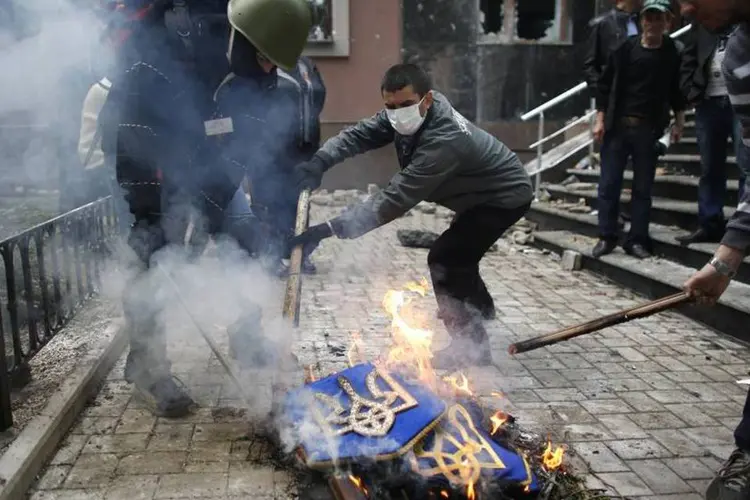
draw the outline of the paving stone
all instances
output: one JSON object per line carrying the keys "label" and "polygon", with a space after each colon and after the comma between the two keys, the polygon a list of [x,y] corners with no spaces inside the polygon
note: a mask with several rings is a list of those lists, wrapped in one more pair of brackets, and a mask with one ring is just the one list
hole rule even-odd
{"label": "paving stone", "polygon": [[563,427],[563,438],[570,442],[579,441],[598,441],[613,438],[612,434],[601,424],[568,424]]}
{"label": "paving stone", "polygon": [[228,495],[241,495],[250,496],[253,498],[268,495],[273,495],[274,491],[274,469],[270,467],[257,466],[240,462],[231,464],[228,479]]}
{"label": "paving stone", "polygon": [[50,462],[50,465],[54,465],[73,464],[88,440],[90,436],[86,435],[69,434],[63,441],[61,445]]}
{"label": "paving stone", "polygon": [[119,434],[124,433],[150,433],[156,422],[156,418],[149,410],[143,409],[126,409],[123,413],[115,432]]}
{"label": "paving stone", "polygon": [[634,412],[633,408],[623,401],[619,399],[609,399],[605,400],[582,401],[580,404],[589,412],[596,415],[613,414],[620,414]]}
{"label": "paving stone", "polygon": [[149,438],[148,434],[111,434],[109,435],[95,435],[91,437],[82,451],[82,453],[129,453],[144,450]]}
{"label": "paving stone", "polygon": [[612,473],[605,473],[597,474],[597,477],[606,485],[613,488],[619,495],[626,496],[640,496],[653,494],[646,484],[633,472],[616,472]]}
{"label": "paving stone", "polygon": [[193,439],[195,442],[206,441],[221,441],[225,440],[230,441],[246,437],[250,426],[246,423],[218,423],[216,424],[196,424],[194,432]]}
{"label": "paving stone", "polygon": [[187,452],[144,452],[140,453],[133,453],[122,458],[117,469],[118,474],[165,474],[178,473],[182,472],[187,456]]}
{"label": "paving stone", "polygon": [[655,440],[651,439],[633,439],[629,440],[607,441],[606,443],[621,459],[628,460],[670,457],[672,454]]}
{"label": "paving stone", "polygon": [[673,454],[678,457],[698,457],[707,456],[709,453],[706,447],[699,445],[689,438],[679,430],[671,429],[666,429],[662,430],[657,430],[649,431],[649,434]]}
{"label": "paving stone", "polygon": [[597,418],[610,432],[616,439],[634,439],[649,438],[650,436],[646,431],[636,425],[633,421],[629,419],[627,415],[602,415]]}
{"label": "paving stone", "polygon": [[635,413],[628,416],[632,421],[641,428],[646,430],[657,429],[666,429],[679,428],[685,426],[685,424],[671,412],[656,412],[652,413]]}
{"label": "paving stone", "polygon": [[147,447],[148,451],[183,451],[188,449],[194,430],[194,424],[157,424]]}
{"label": "paving stone", "polygon": [[70,465],[58,465],[56,466],[52,466],[46,469],[37,483],[36,488],[40,490],[45,490],[59,488],[62,484],[72,468]]}
{"label": "paving stone", "polygon": [[118,417],[83,417],[75,424],[71,430],[71,434],[84,434],[88,435],[99,434],[106,434],[114,432],[118,422]]}
{"label": "paving stone", "polygon": [[104,492],[96,489],[75,489],[65,490],[60,490],[38,491],[31,494],[28,500],[104,500]]}
{"label": "paving stone", "polygon": [[712,469],[703,461],[707,459],[689,458],[674,458],[672,459],[663,459],[663,462],[683,479],[709,479],[713,477],[716,469]]}
{"label": "paving stone", "polygon": [[156,491],[159,477],[155,475],[127,475],[123,476],[115,476],[105,494],[105,500],[152,500]]}
{"label": "paving stone", "polygon": [[660,460],[635,460],[627,462],[631,468],[646,484],[654,493],[661,494],[688,493],[693,491],[692,487],[684,481],[664,463]]}
{"label": "paving stone", "polygon": [[630,468],[621,460],[602,442],[587,442],[585,443],[577,443],[572,446],[575,451],[584,461],[591,471],[595,473],[606,472],[613,472],[630,471]]}
{"label": "paving stone", "polygon": [[112,478],[119,459],[113,454],[89,454],[79,456],[72,468],[69,472],[63,484],[64,488],[86,488],[102,486],[107,486]]}
{"label": "paving stone", "polygon": [[192,474],[169,474],[160,476],[157,490],[154,499],[181,498],[218,497],[227,494],[228,474],[224,473],[194,473]]}

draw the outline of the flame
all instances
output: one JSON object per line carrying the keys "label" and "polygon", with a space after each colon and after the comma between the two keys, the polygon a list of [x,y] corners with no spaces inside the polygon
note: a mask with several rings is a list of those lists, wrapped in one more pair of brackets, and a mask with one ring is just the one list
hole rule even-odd
{"label": "flame", "polygon": [[440,495],[443,498],[448,499],[450,496],[448,492],[444,490],[441,490]]}
{"label": "flame", "polygon": [[416,376],[421,382],[433,387],[435,386],[435,375],[431,362],[432,354],[431,349],[434,333],[429,329],[414,327],[410,323],[416,322],[414,317],[405,318],[404,307],[412,301],[407,295],[408,290],[423,296],[426,292],[426,280],[421,284],[415,282],[406,284],[407,291],[388,290],[383,300],[383,306],[392,319],[392,327],[393,345],[390,350],[385,361],[385,367],[390,370],[399,371],[407,370],[412,372],[416,366]]}
{"label": "flame", "polygon": [[305,379],[306,383],[311,383],[316,381],[317,379],[315,373],[315,368],[313,364],[309,365],[307,365],[304,370],[305,372]]}
{"label": "flame", "polygon": [[470,482],[467,487],[467,491],[466,495],[468,500],[475,500],[476,498],[475,490],[473,482]]}
{"label": "flame", "polygon": [[356,476],[350,474],[349,476],[349,480],[366,496],[368,495],[368,491],[366,487],[365,488],[364,483],[362,479]]}
{"label": "flame", "polygon": [[562,465],[564,453],[564,449],[562,446],[558,446],[553,452],[551,440],[550,442],[549,439],[547,445],[542,455],[542,464],[545,470],[549,471],[553,471],[557,469]]}
{"label": "flame", "polygon": [[455,392],[457,396],[466,396],[471,397],[475,395],[469,386],[469,380],[463,373],[459,373],[456,375],[449,376],[442,379],[448,383]]}
{"label": "flame", "polygon": [[428,289],[429,289],[429,285],[425,277],[422,277],[419,283],[415,282],[409,282],[404,285],[405,289],[412,292],[417,293],[423,297],[425,297]]}
{"label": "flame", "polygon": [[507,422],[509,418],[507,414],[500,410],[498,410],[494,415],[490,417],[491,423],[492,424],[491,435],[493,435]]}

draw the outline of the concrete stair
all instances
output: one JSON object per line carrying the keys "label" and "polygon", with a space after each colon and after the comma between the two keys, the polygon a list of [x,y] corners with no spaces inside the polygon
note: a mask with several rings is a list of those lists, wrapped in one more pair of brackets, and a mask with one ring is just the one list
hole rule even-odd
{"label": "concrete stair", "polygon": [[[534,241],[537,247],[561,253],[565,250],[573,250],[582,254],[584,268],[604,275],[617,282],[649,297],[656,298],[679,290],[684,282],[694,271],[707,263],[718,244],[681,245],[674,239],[698,227],[697,213],[698,177],[701,167],[694,131],[694,122],[689,118],[686,134],[680,144],[674,145],[659,161],[652,204],[651,234],[654,241],[655,257],[644,261],[628,256],[620,249],[610,255],[595,260],[590,253],[597,240],[597,186],[601,171],[597,169],[573,169],[568,161],[556,167],[557,171],[549,172],[546,178],[557,180],[568,177],[563,183],[555,184],[542,183],[547,196],[533,204],[526,218],[537,224]],[[746,259],[740,268],[736,278],[718,305],[714,307],[690,306],[682,308],[681,312],[719,331],[750,343],[750,330],[746,326],[750,320],[750,259]],[[731,217],[738,201],[739,170],[728,141],[728,185],[724,211],[727,218]],[[627,221],[630,208],[630,189],[632,185],[632,171],[626,171],[621,203],[621,210],[625,223],[622,234],[629,230]]]}

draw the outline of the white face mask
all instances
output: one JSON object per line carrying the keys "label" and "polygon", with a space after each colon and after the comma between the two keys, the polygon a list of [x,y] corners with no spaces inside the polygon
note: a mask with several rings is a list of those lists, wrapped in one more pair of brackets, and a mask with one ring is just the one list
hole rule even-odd
{"label": "white face mask", "polygon": [[421,126],[425,119],[420,113],[419,107],[425,98],[423,98],[420,102],[403,108],[395,109],[386,109],[386,113],[389,120],[395,131],[401,135],[413,135]]}

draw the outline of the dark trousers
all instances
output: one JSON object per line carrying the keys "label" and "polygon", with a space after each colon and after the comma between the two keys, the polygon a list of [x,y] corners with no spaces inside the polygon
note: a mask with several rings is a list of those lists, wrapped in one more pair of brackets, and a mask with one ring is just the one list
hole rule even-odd
{"label": "dark trousers", "polygon": [[251,180],[252,209],[268,228],[269,232],[264,252],[265,255],[274,259],[288,258],[291,250],[286,243],[288,238],[293,236],[299,193],[295,186],[294,180],[291,173],[283,171],[269,174]]}
{"label": "dark trousers", "polygon": [[738,448],[750,453],[750,392],[749,392],[744,405],[741,421],[734,432],[735,441]]}
{"label": "dark trousers", "polygon": [[521,207],[513,209],[505,209],[487,206],[477,206],[457,216],[446,231],[441,234],[432,246],[428,255],[428,264],[438,308],[438,316],[442,319],[451,335],[459,335],[461,331],[477,336],[471,340],[479,343],[484,339],[478,338],[480,329],[467,329],[466,326],[477,321],[480,311],[494,307],[492,299],[479,273],[479,262],[492,245],[501,237],[504,232],[523,217],[531,205],[526,204]]}
{"label": "dark trousers", "polygon": [[699,223],[705,230],[723,232],[725,224],[723,209],[726,202],[727,184],[727,139],[731,137],[740,170],[740,198],[744,189],[745,173],[742,168],[743,162],[748,162],[748,152],[741,139],[739,122],[735,117],[728,97],[706,98],[696,106],[696,132],[701,160],[701,172],[698,191]]}
{"label": "dark trousers", "polygon": [[598,200],[597,204],[600,238],[610,241],[617,241],[619,233],[618,219],[624,172],[629,159],[632,159],[633,177],[631,199],[631,227],[625,245],[641,244],[650,249],[649,226],[650,214],[652,201],[651,197],[657,159],[656,143],[659,134],[655,127],[645,123],[638,125],[620,125],[605,133],[601,149],[601,174],[598,189]]}

